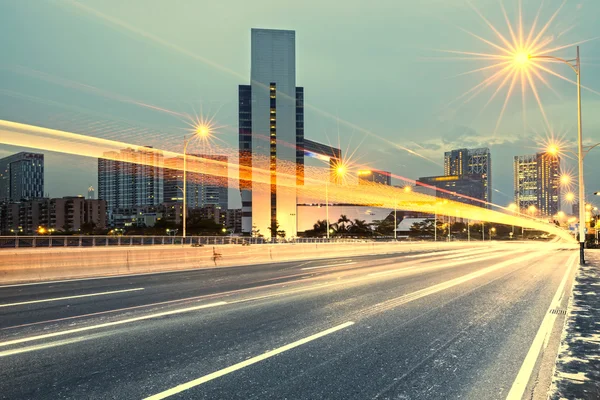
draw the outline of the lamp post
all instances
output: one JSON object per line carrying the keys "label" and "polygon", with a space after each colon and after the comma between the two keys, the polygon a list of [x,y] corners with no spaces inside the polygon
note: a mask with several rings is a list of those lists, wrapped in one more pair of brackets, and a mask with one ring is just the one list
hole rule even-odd
{"label": "lamp post", "polygon": [[490,241],[492,241],[493,235],[495,233],[496,229],[495,227],[491,227],[490,230]]}
{"label": "lamp post", "polygon": [[184,139],[183,154],[183,233],[182,231],[183,245],[185,242],[187,232],[186,228],[187,226],[186,222],[187,218],[187,148],[189,143],[191,139],[195,137],[199,137],[203,139],[207,139],[210,134],[210,127],[206,125],[200,125],[195,128],[194,133],[187,138]]}
{"label": "lamp post", "polygon": [[470,233],[470,223],[468,219],[467,220],[467,228],[468,238],[468,242],[472,241],[471,240]]}
{"label": "lamp post", "polygon": [[529,55],[528,58],[533,59],[549,59],[567,64],[575,73],[577,77],[577,99],[578,121],[578,160],[579,200],[580,204],[579,211],[579,231],[580,253],[580,265],[585,265],[585,257],[584,253],[585,241],[585,211],[582,205],[585,204],[585,197],[583,160],[584,156],[583,151],[582,126],[581,90],[581,70],[580,49],[577,45],[576,60],[568,60],[552,56],[541,56]]}
{"label": "lamp post", "polygon": [[436,205],[434,207],[434,242],[437,242],[437,202]]}
{"label": "lamp post", "polygon": [[326,212],[326,234],[328,240],[330,237],[329,217],[328,190],[328,180],[326,180],[325,191]]}
{"label": "lamp post", "polygon": [[[347,168],[343,161],[339,160],[335,166],[334,172],[336,179],[343,179],[347,171]],[[326,206],[326,213],[327,235],[327,239],[331,238],[330,237],[329,211],[329,204],[328,193],[329,179],[326,179],[325,184],[326,184],[325,188]]]}
{"label": "lamp post", "polygon": [[397,218],[397,201],[394,197],[394,241],[398,240],[397,239]]}
{"label": "lamp post", "polygon": [[[511,212],[512,210],[513,216],[514,219],[514,212],[516,211],[517,207],[518,206],[514,203],[511,203],[508,207]],[[515,228],[514,224],[514,220],[513,219],[512,230],[512,237],[514,237],[514,228]]]}

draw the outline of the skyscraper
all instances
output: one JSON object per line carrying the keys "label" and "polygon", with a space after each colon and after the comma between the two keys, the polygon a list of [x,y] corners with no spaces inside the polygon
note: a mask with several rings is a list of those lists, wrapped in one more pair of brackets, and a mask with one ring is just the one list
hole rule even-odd
{"label": "skyscraper", "polygon": [[129,148],[118,152],[114,151],[104,153],[105,158],[98,158],[98,198],[106,201],[107,212],[112,215],[113,210],[125,208],[133,208],[137,206],[158,205],[163,201],[163,156],[161,152],[143,148],[136,150]]}
{"label": "skyscraper", "polygon": [[39,199],[44,197],[44,155],[39,153],[21,152],[4,158],[0,159],[0,200],[16,202],[23,200]]}
{"label": "skyscraper", "polygon": [[553,155],[549,153],[538,153],[534,155],[514,156],[514,174],[515,202],[518,208],[524,212],[528,212],[531,206],[535,207],[536,211],[542,215],[551,216],[560,211],[560,159],[557,155]]}
{"label": "skyscraper", "polygon": [[374,170],[358,170],[358,184],[362,185],[370,183],[376,183],[391,186],[391,173],[386,171]]}
{"label": "skyscraper", "polygon": [[[228,175],[227,156],[221,155],[213,155],[189,154],[187,158],[187,174],[186,172],[187,183],[186,187],[187,195],[186,203],[189,208],[197,208],[212,204],[217,205],[224,210],[228,208]],[[182,192],[183,184],[183,157],[165,159],[164,164],[164,202],[183,202],[183,196]],[[219,171],[219,174],[205,174],[198,172],[206,168],[200,158],[208,159],[218,161],[218,165],[212,165],[210,169],[214,172]]]}
{"label": "skyscraper", "polygon": [[280,230],[284,230],[287,236],[295,236],[297,230],[296,223],[297,185],[303,182],[303,143],[304,129],[303,112],[304,90],[296,87],[295,54],[295,32],[283,30],[251,29],[251,84],[239,86],[240,187],[242,200],[242,231],[249,234],[254,228],[270,236],[268,230],[278,224]]}
{"label": "skyscraper", "polygon": [[422,177],[417,180],[417,183],[425,184],[427,187],[432,186],[440,190],[435,190],[435,196],[475,206],[484,207],[480,200],[484,200],[486,189],[480,175],[450,175],[426,177]]}
{"label": "skyscraper", "polygon": [[458,149],[445,152],[444,163],[444,176],[457,176],[461,177],[465,175],[469,175],[469,179],[476,179],[478,175],[484,185],[484,195],[483,200],[491,204],[492,199],[492,184],[491,177],[492,173],[491,164],[491,156],[489,148],[477,148],[473,149]]}
{"label": "skyscraper", "polygon": [[538,203],[537,199],[538,193],[538,172],[536,155],[527,155],[523,156],[514,156],[514,173],[515,203],[519,211],[527,211],[532,206],[538,208]]}

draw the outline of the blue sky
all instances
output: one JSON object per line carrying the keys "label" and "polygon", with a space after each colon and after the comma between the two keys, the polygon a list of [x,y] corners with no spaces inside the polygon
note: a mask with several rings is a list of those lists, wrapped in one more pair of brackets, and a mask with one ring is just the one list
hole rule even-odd
{"label": "blue sky", "polygon": [[[531,93],[527,93],[524,109],[519,92],[510,98],[500,126],[495,127],[506,96],[503,91],[486,107],[496,84],[466,104],[452,101],[491,74],[489,70],[458,76],[464,72],[490,65],[478,60],[453,60],[454,55],[437,50],[480,52],[496,51],[461,29],[495,42],[501,42],[465,0],[378,1],[326,1],[222,0],[218,1],[98,0],[82,1],[84,8],[71,1],[35,1],[7,0],[0,2],[0,119],[9,120],[175,150],[180,149],[185,123],[180,118],[122,101],[125,97],[178,112],[203,111],[214,115],[223,128],[219,136],[233,149],[237,148],[237,85],[249,82],[250,28],[295,29],[297,40],[297,84],[305,87],[306,110],[305,133],[309,139],[334,143],[356,150],[361,162],[409,178],[442,174],[443,152],[452,148],[490,146],[493,156],[494,203],[506,205],[512,198],[512,156],[534,153],[548,130]],[[544,35],[560,46],[600,36],[600,3],[594,0],[569,0]],[[90,184],[96,185],[96,159],[46,153],[46,190],[53,196],[83,194]],[[572,143],[576,136],[576,93],[574,85],[546,74],[551,90],[538,81],[540,96],[553,133]],[[600,40],[582,43],[583,84],[600,93]],[[584,135],[589,144],[600,142],[600,95],[583,91]],[[509,34],[497,0],[472,0],[472,4],[504,34]],[[586,159],[588,191],[600,190],[600,149]],[[523,25],[529,30],[541,1],[523,0]],[[546,0],[539,21],[546,22],[563,0]],[[517,1],[505,0],[509,19],[517,22]],[[566,66],[552,65],[552,70],[572,80],[574,74]],[[556,55],[573,59],[575,49],[557,50]],[[0,156],[21,150],[0,144]],[[409,148],[427,158],[417,157],[401,148]],[[235,191],[232,206],[239,204]],[[528,116],[523,124],[523,108]]]}

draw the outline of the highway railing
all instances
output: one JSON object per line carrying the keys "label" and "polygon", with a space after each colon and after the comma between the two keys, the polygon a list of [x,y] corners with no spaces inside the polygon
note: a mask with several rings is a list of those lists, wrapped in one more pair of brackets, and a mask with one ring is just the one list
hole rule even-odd
{"label": "highway railing", "polygon": [[371,241],[368,239],[334,238],[303,238],[270,240],[258,237],[216,236],[189,236],[184,239],[180,236],[97,236],[89,235],[67,236],[41,236],[0,236],[0,249],[30,248],[81,247],[124,246],[145,246],[168,245],[222,245],[237,244],[241,245],[287,243],[338,243]]}

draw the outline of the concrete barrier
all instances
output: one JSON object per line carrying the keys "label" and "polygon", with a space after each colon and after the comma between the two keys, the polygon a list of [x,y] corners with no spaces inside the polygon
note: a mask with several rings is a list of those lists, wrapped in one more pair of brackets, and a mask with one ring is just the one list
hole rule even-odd
{"label": "concrete barrier", "polygon": [[419,250],[452,249],[479,246],[490,246],[490,243],[477,242],[467,243],[463,242],[439,243],[423,242],[406,242],[390,243],[366,242],[360,243],[275,244],[252,245],[248,246],[236,245],[224,245],[196,247],[176,245],[170,246],[73,248],[31,249],[1,250],[0,255],[0,283],[5,284],[133,274],[219,267],[241,266],[264,263],[312,259],[320,259],[389,253],[399,253]]}

